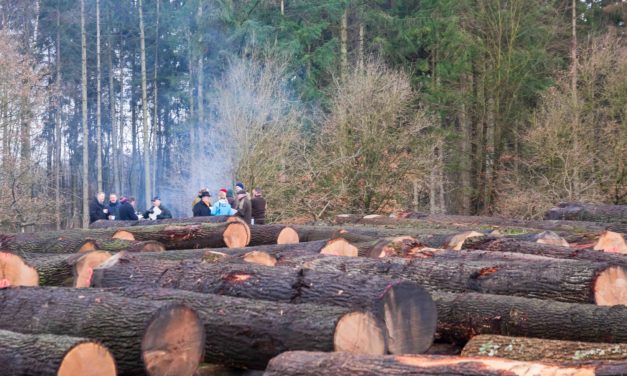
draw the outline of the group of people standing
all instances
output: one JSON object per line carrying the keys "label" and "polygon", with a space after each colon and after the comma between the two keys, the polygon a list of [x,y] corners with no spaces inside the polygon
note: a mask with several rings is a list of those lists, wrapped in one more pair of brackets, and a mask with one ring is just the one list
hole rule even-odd
{"label": "group of people standing", "polygon": [[200,190],[197,197],[192,204],[194,217],[207,216],[232,216],[234,215],[239,217],[249,224],[265,224],[265,219],[267,203],[260,188],[253,189],[253,194],[251,198],[243,183],[238,182],[235,187],[235,191],[222,188],[218,193],[218,200],[212,204],[210,191],[206,188]]}
{"label": "group of people standing", "polygon": [[139,220],[139,218],[156,220],[172,218],[171,212],[161,204],[160,198],[156,195],[152,200],[152,206],[142,214],[136,211],[136,199],[133,197],[126,197],[122,196],[119,200],[115,193],[109,194],[109,202],[105,203],[105,192],[99,192],[90,204],[90,223],[100,220]]}

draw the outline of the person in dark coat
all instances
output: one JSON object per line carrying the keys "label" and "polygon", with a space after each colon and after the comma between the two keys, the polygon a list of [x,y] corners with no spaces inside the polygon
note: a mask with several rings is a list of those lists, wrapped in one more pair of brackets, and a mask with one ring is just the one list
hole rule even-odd
{"label": "person in dark coat", "polygon": [[233,209],[236,209],[237,207],[237,201],[234,196],[234,192],[232,189],[228,189],[230,190],[227,190],[226,195],[228,203],[230,204]]}
{"label": "person in dark coat", "polygon": [[89,206],[90,220],[90,224],[98,220],[106,220],[108,217],[108,211],[104,204],[105,199],[105,195],[102,191],[96,195],[92,201]]}
{"label": "person in dark coat", "polygon": [[200,197],[200,201],[194,205],[193,210],[193,216],[196,217],[211,216],[211,202],[210,197],[211,197],[210,193],[205,191],[201,193]]}
{"label": "person in dark coat", "polygon": [[250,200],[246,191],[244,190],[240,190],[237,197],[238,199],[238,207],[236,215],[240,217],[248,224],[252,224],[252,209]]}
{"label": "person in dark coat", "polygon": [[262,192],[260,188],[254,188],[253,191],[253,197],[251,201],[253,224],[261,224],[259,225],[265,224],[265,220],[267,204],[265,199],[262,195]]}
{"label": "person in dark coat", "polygon": [[137,220],[139,219],[136,213],[135,209],[135,205],[136,201],[134,197],[129,197],[128,200],[125,196],[120,199],[119,214],[119,220]]}
{"label": "person in dark coat", "polygon": [[108,213],[108,219],[113,220],[119,220],[119,212],[120,204],[118,201],[117,195],[115,193],[111,193],[110,195],[109,202],[107,205]]}
{"label": "person in dark coat", "polygon": [[144,218],[153,220],[166,219],[172,218],[171,213],[165,206],[161,205],[161,201],[159,197],[155,196],[152,201],[152,207],[147,210],[143,215]]}

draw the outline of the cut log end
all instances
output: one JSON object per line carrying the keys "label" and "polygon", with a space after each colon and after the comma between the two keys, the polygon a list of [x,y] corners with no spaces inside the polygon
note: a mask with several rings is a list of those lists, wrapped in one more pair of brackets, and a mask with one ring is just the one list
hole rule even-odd
{"label": "cut log end", "polygon": [[143,241],[141,247],[138,252],[162,252],[166,250],[164,245],[161,243],[157,241]]}
{"label": "cut log end", "polygon": [[560,246],[569,247],[569,243],[562,237],[556,233],[552,231],[543,231],[542,233],[538,234],[536,239],[536,243]]}
{"label": "cut log end", "polygon": [[299,236],[297,232],[293,229],[290,227],[285,227],[280,233],[277,239],[277,244],[298,244],[300,240],[299,241]]}
{"label": "cut log end", "polygon": [[181,304],[174,304],[163,307],[157,312],[147,328],[142,341],[142,355],[147,373],[152,376],[173,375],[192,376],[202,359],[205,341],[205,335],[204,328],[197,314],[190,308]]}
{"label": "cut log end", "polygon": [[12,286],[39,286],[39,276],[37,270],[25,264],[21,257],[11,253],[4,252],[0,252],[0,288]]}
{"label": "cut log end", "polygon": [[276,265],[277,259],[273,256],[265,252],[261,251],[253,251],[244,255],[243,259],[245,262],[272,267]]}
{"label": "cut log end", "polygon": [[594,291],[595,295],[595,301],[597,305],[603,305],[607,306],[623,304],[621,305],[627,305],[627,272],[625,268],[617,266],[613,266],[608,268],[600,273],[596,279]]}
{"label": "cut log end", "polygon": [[385,354],[385,341],[383,329],[381,324],[372,314],[364,312],[350,312],[341,317],[336,326],[334,337],[334,347],[335,351],[379,355]]}
{"label": "cut log end", "polygon": [[606,231],[602,233],[597,242],[594,246],[594,250],[596,250],[613,253],[620,253],[627,254],[627,242],[622,234],[610,231]]}
{"label": "cut log end", "polygon": [[93,269],[99,266],[112,257],[112,256],[109,252],[101,251],[92,251],[79,258],[74,266],[74,276],[73,287],[82,288],[90,287],[92,275],[93,275]]}
{"label": "cut log end", "polygon": [[416,354],[425,352],[432,344],[437,322],[437,309],[429,293],[422,288],[407,282],[401,282],[388,287],[383,297],[385,321],[388,335],[388,351],[393,354]]}
{"label": "cut log end", "polygon": [[250,244],[252,237],[251,233],[250,228],[241,218],[234,216],[230,216],[232,217],[227,218],[226,222],[229,223],[241,223],[245,225],[245,227],[247,234],[246,242],[245,246],[247,246]]}
{"label": "cut log end", "polygon": [[474,231],[467,231],[455,235],[448,241],[447,247],[454,250],[461,250],[463,246],[465,241],[468,239],[485,236],[482,233]]}
{"label": "cut log end", "polygon": [[84,342],[75,346],[67,352],[62,361],[57,373],[58,376],[90,375],[97,376],[116,376],[116,370],[115,361],[111,353],[102,345],[92,342]]}
{"label": "cut log end", "polygon": [[223,236],[223,240],[228,248],[240,248],[245,247],[248,243],[249,235],[247,225],[243,223],[237,222],[231,222],[224,231]]}
{"label": "cut log end", "polygon": [[77,251],[79,253],[85,253],[97,250],[97,245],[95,241],[91,240],[87,240]]}
{"label": "cut log end", "polygon": [[113,239],[128,240],[132,241],[135,240],[135,236],[130,232],[123,230],[119,230],[115,232],[112,237]]}
{"label": "cut log end", "polygon": [[359,249],[348,242],[348,241],[342,238],[337,238],[328,241],[326,245],[321,249],[320,253],[325,255],[340,256],[357,257]]}

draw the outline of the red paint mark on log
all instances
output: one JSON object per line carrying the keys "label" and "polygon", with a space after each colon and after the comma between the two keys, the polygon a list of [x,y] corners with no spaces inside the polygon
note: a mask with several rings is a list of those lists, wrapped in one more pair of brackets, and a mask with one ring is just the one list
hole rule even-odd
{"label": "red paint mark on log", "polygon": [[9,280],[5,278],[0,280],[0,288],[4,288],[12,286]]}
{"label": "red paint mark on log", "polygon": [[499,269],[495,266],[491,267],[482,268],[478,273],[478,277],[485,276],[493,273],[497,271]]}
{"label": "red paint mark on log", "polygon": [[237,283],[244,282],[251,278],[250,274],[234,272],[227,275],[224,279],[224,280],[228,282]]}

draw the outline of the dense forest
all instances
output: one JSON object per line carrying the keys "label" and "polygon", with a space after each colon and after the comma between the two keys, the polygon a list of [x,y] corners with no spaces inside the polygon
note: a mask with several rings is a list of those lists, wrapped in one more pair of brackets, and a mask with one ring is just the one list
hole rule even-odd
{"label": "dense forest", "polygon": [[38,0],[0,0],[0,129],[2,165],[0,169],[0,226],[5,229],[62,228],[86,225],[86,204],[99,190],[137,197],[141,209],[156,194],[178,216],[190,216],[192,200],[200,188],[207,187],[213,192],[239,181],[264,188],[273,220],[319,220],[341,212],[386,213],[404,209],[467,214],[498,214],[532,219],[556,202],[574,200],[627,204],[627,47],[625,33],[626,2],[619,0]]}

